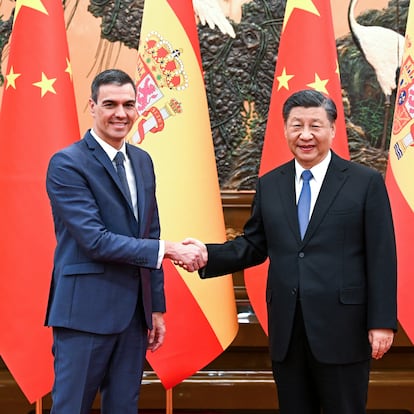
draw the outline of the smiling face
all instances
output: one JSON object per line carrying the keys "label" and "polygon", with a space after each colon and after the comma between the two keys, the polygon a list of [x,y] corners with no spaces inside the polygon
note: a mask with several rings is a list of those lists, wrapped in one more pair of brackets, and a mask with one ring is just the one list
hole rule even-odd
{"label": "smiling face", "polygon": [[285,135],[289,148],[296,159],[303,168],[309,169],[321,162],[325,158],[329,151],[336,131],[335,122],[331,122],[324,107],[304,107],[298,106],[292,108],[286,120],[284,127]]}
{"label": "smiling face", "polygon": [[120,149],[127,134],[128,134],[137,118],[137,113],[135,105],[135,92],[133,86],[128,83],[123,85],[113,84],[105,84],[100,86],[97,96],[96,103],[91,97],[89,100],[90,111],[94,121],[93,129],[97,133],[99,137],[110,145],[117,149]]}

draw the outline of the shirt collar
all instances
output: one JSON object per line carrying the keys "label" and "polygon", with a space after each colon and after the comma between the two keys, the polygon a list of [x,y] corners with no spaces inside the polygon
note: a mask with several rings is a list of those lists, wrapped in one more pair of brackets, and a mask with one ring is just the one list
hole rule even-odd
{"label": "shirt collar", "polygon": [[89,129],[91,134],[103,149],[110,159],[112,162],[118,151],[121,151],[124,155],[126,158],[126,146],[125,141],[123,142],[122,147],[118,150],[113,147],[99,137],[93,129]]}
{"label": "shirt collar", "polygon": [[[321,162],[310,169],[312,173],[312,175],[316,182],[322,182],[326,174],[332,155],[330,150],[327,155]],[[305,170],[297,161],[295,158],[295,178],[298,183],[300,181],[302,172]]]}

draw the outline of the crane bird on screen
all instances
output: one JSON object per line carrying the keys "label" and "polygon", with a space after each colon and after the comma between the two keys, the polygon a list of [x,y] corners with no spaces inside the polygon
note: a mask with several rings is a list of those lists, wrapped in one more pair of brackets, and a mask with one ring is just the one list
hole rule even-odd
{"label": "crane bird on screen", "polygon": [[219,0],[193,0],[193,7],[196,14],[200,20],[201,24],[205,26],[206,22],[211,29],[215,28],[217,26],[220,31],[224,34],[226,34],[234,38],[235,34],[234,30],[232,26],[226,17],[220,5]]}
{"label": "crane bird on screen", "polygon": [[391,96],[397,85],[397,74],[400,67],[404,50],[404,37],[395,31],[388,28],[377,26],[364,26],[358,23],[354,16],[354,11],[358,0],[351,0],[348,9],[348,19],[351,32],[354,41],[367,61],[374,70],[379,84],[385,96],[384,129],[381,144],[381,149],[385,148],[386,137],[388,126],[389,109]]}

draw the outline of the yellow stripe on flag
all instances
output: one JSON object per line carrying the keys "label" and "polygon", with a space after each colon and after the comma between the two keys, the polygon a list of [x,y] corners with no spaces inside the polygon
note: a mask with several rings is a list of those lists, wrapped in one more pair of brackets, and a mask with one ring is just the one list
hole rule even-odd
{"label": "yellow stripe on flag", "polygon": [[412,251],[411,244],[414,237],[414,189],[411,180],[414,170],[414,38],[414,3],[410,2],[405,39],[405,46],[398,85],[389,153],[388,165],[386,175],[386,183],[390,199],[395,229],[398,266],[398,320],[414,344],[414,308],[413,304],[414,280],[412,274]]}
{"label": "yellow stripe on flag", "polygon": [[[133,134],[128,141],[148,151],[153,159],[157,178],[157,195],[163,239],[179,241],[187,237],[194,237],[206,242],[221,242],[225,240],[225,229],[204,84],[196,53],[185,29],[173,9],[174,3],[182,5],[182,0],[152,0],[145,4],[136,72],[137,92],[137,105],[140,116]],[[233,286],[231,276],[205,280],[178,268],[179,274],[194,297],[224,350],[235,337],[238,328]],[[179,297],[180,293],[177,289],[166,290],[168,316],[168,298]],[[195,24],[191,1],[187,1],[188,12],[192,14],[191,20]],[[189,322],[187,336],[192,337],[192,327]],[[168,330],[168,336],[177,334]],[[170,276],[166,270],[166,279]]]}

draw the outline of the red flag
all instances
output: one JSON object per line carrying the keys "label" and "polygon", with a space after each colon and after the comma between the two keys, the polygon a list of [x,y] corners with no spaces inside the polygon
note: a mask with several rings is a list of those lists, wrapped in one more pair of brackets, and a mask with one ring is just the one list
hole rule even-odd
{"label": "red flag", "polygon": [[[205,242],[225,241],[225,230],[205,89],[202,76],[200,54],[194,13],[191,0],[152,0],[145,3],[136,72],[138,120],[136,129],[128,141],[146,149],[153,157],[157,178],[157,196],[160,215],[162,238],[169,240],[181,240],[191,235]],[[165,342],[161,349],[147,355],[148,360],[166,389],[173,387],[217,357],[234,339],[238,328],[233,286],[231,276],[205,280],[176,267],[169,261],[164,261],[167,312],[165,316],[167,331]]]}
{"label": "red flag", "polygon": [[[337,106],[338,116],[336,124],[337,130],[333,143],[333,150],[342,157],[349,158],[349,154],[342,100],[337,53],[330,4],[330,0],[288,0],[285,9],[285,14],[279,48],[265,137],[263,147],[259,176],[292,159],[292,155],[285,140],[282,115],[282,106],[286,99],[294,92],[304,89],[311,89],[319,91],[333,99]],[[265,296],[268,262],[245,270],[245,283],[250,301],[263,328],[267,333],[267,318]]]}
{"label": "red flag", "polygon": [[45,188],[46,170],[50,156],[57,150],[79,138],[79,132],[66,34],[62,2],[55,0],[17,0],[0,115],[0,192],[3,198],[0,207],[0,225],[3,235],[0,239],[2,258],[0,262],[0,289],[2,297],[0,304],[0,350],[2,358],[29,401],[33,402],[50,391],[53,380],[53,364],[51,352],[51,331],[43,326],[53,261],[54,237],[50,207]]}
{"label": "red flag", "polygon": [[410,339],[414,344],[414,306],[413,302],[414,282],[411,257],[412,257],[411,242],[414,237],[414,195],[412,182],[410,177],[414,170],[414,80],[413,76],[414,64],[414,3],[410,2],[407,22],[404,53],[401,67],[397,93],[386,177],[386,183],[391,203],[396,236],[398,267],[398,319]]}

